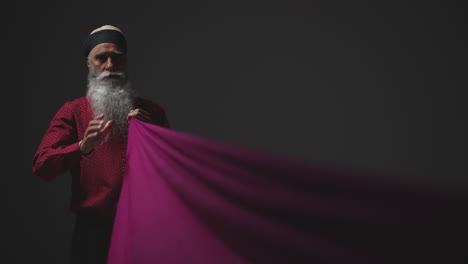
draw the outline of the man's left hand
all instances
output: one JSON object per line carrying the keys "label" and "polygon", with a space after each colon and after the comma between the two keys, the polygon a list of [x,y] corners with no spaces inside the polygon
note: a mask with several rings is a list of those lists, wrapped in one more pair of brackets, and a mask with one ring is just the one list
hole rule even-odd
{"label": "man's left hand", "polygon": [[142,109],[136,108],[138,109],[131,110],[129,114],[128,115],[128,120],[130,121],[131,117],[132,119],[133,117],[145,122],[152,123],[151,121],[150,114],[146,111]]}

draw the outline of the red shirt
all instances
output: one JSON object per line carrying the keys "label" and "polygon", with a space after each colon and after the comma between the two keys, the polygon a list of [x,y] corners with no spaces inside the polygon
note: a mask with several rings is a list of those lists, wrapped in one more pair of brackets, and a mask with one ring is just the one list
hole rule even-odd
{"label": "red shirt", "polygon": [[[127,137],[122,135],[112,136],[102,144],[97,146],[89,155],[83,158],[79,151],[78,141],[82,140],[89,123],[93,118],[92,108],[86,96],[64,104],[54,116],[34,156],[32,169],[35,174],[46,180],[50,180],[70,170],[72,177],[72,195],[70,209],[75,212],[84,210],[93,211],[106,215],[115,215],[116,207],[120,192],[125,169],[127,141]],[[142,108],[151,114],[152,122],[158,125],[170,127],[163,108],[158,104],[138,97],[135,108]]]}

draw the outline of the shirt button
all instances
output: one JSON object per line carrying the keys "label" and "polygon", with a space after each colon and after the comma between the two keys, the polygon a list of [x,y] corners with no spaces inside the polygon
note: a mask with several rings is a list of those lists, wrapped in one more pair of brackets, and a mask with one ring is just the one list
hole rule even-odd
{"label": "shirt button", "polygon": [[123,165],[125,163],[125,159],[122,159],[121,162]]}

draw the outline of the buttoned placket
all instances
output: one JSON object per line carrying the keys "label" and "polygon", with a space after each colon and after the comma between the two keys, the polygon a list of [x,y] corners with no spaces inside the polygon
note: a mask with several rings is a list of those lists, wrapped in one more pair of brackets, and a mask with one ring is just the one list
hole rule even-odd
{"label": "buttoned placket", "polygon": [[[123,174],[125,169],[126,161],[126,148],[123,148],[123,146],[120,154],[121,156],[121,168],[120,172]],[[125,145],[126,141],[125,138],[120,138],[119,140],[119,144],[121,145]]]}

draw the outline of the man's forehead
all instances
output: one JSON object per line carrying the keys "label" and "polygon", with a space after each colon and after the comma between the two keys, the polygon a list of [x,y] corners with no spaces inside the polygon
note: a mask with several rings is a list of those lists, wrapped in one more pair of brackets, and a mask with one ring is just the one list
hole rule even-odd
{"label": "man's forehead", "polygon": [[91,54],[104,53],[110,52],[119,51],[123,52],[123,49],[117,45],[113,43],[102,43],[97,45],[91,50]]}

